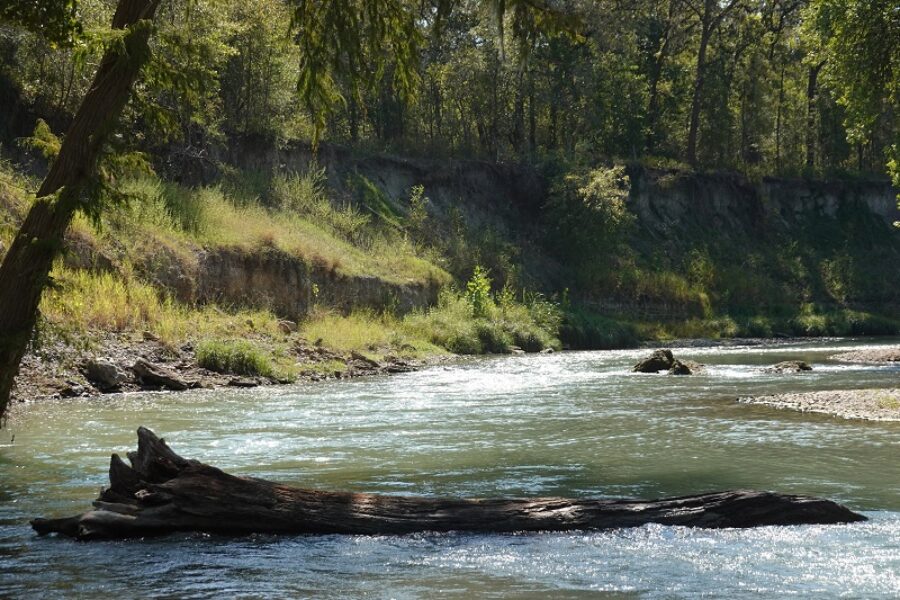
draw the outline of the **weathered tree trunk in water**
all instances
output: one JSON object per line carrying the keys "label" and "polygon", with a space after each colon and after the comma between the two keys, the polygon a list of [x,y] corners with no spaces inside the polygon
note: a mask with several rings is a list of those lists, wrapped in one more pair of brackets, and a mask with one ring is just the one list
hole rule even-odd
{"label": "weathered tree trunk in water", "polygon": [[81,187],[94,175],[99,154],[128,99],[133,82],[149,56],[149,25],[161,0],[120,0],[111,25],[116,29],[130,29],[121,42],[115,44],[105,53],[91,86],[80,106],[64,139],[59,152],[37,194],[38,199],[31,209],[0,267],[0,419],[4,415],[13,383],[36,321],[39,302],[54,260],[63,246],[63,236],[81,202]]}
{"label": "weathered tree trunk in water", "polygon": [[31,524],[39,534],[58,533],[84,540],[137,537],[179,531],[193,531],[228,534],[269,533],[312,534],[404,534],[426,531],[529,532],[634,527],[649,523],[714,528],[807,524],[829,524],[862,521],[866,518],[834,502],[817,498],[750,491],[733,491],[650,501],[549,498],[520,499],[453,499],[365,494],[299,489],[259,479],[232,476],[214,467],[180,457],[149,429],[138,429],[138,452],[129,452],[130,467],[114,454],[110,466],[110,485],[94,503],[95,509],[71,518],[34,520]]}

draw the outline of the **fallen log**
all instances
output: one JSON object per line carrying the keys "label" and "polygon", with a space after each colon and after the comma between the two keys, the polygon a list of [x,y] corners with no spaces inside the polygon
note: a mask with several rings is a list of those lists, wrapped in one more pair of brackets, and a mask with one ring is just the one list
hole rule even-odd
{"label": "fallen log", "polygon": [[709,528],[741,528],[769,525],[828,524],[862,521],[867,519],[832,501],[810,497],[742,490],[655,500],[568,499],[564,498],[454,499],[337,492],[295,488],[260,479],[234,476],[194,460],[182,458],[149,429],[138,428],[138,451],[128,453],[129,467],[114,453],[109,469],[110,487],[102,491],[92,510],[71,518],[35,519],[30,524],[40,534],[57,533],[83,540],[139,537],[179,531],[192,531],[226,534],[270,533],[311,534],[406,534],[425,531],[516,532],[591,530],[633,527],[651,523]]}

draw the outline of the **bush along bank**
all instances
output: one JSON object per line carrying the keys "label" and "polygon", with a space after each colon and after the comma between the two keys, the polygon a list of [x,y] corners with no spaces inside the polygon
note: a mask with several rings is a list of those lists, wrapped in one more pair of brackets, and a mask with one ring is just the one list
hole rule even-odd
{"label": "bush along bank", "polygon": [[[495,292],[487,270],[477,266],[468,285],[454,287],[435,253],[410,241],[406,229],[331,199],[324,188],[322,171],[314,168],[302,174],[274,176],[260,183],[240,174],[214,187],[186,188],[144,174],[122,184],[125,203],[106,212],[99,223],[77,218],[67,237],[68,249],[53,268],[54,283],[43,296],[39,325],[18,377],[15,397],[22,400],[51,396],[68,397],[120,391],[254,385],[404,371],[455,353],[500,353],[558,348],[558,308],[538,296],[513,293],[511,286]],[[4,252],[31,200],[32,182],[0,162],[0,256]],[[291,289],[303,297],[294,302],[273,302],[277,266],[310,265],[344,287],[329,289],[313,279]],[[201,272],[211,266],[225,274],[242,273],[233,294],[219,276],[207,277]],[[431,302],[406,298],[401,292],[412,289],[436,289]],[[202,294],[191,287],[205,280],[213,281]],[[275,265],[263,278],[257,264]],[[282,297],[290,294],[290,286],[281,285]],[[235,255],[239,263],[222,262]]]}
{"label": "bush along bank", "polygon": [[556,336],[561,318],[558,306],[538,296],[517,299],[508,288],[492,294],[486,270],[478,268],[464,293],[446,289],[435,306],[402,316],[360,309],[347,315],[319,306],[300,322],[280,319],[267,310],[229,310],[213,305],[194,307],[183,305],[135,278],[59,267],[55,273],[59,285],[44,296],[41,324],[17,379],[16,399],[23,401],[46,397],[71,397],[140,390],[179,390],[230,386],[242,387],[404,372],[460,354],[535,352],[561,348]]}

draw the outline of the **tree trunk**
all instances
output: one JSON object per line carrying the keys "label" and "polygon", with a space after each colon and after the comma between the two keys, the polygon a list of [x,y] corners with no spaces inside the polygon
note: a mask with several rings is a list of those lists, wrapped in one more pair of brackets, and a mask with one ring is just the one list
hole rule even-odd
{"label": "tree trunk", "polygon": [[817,134],[816,136],[816,112],[817,80],[820,71],[825,64],[824,61],[809,68],[807,91],[806,95],[807,103],[806,149],[806,165],[807,169],[811,170],[815,168]]}
{"label": "tree trunk", "polygon": [[776,170],[779,174],[782,170],[781,159],[782,117],[784,99],[784,86],[785,64],[783,61],[780,72],[779,89],[776,117],[776,157],[775,162],[776,166]]}
{"label": "tree trunk", "polygon": [[529,532],[634,527],[649,523],[710,528],[752,527],[770,525],[827,524],[862,521],[866,518],[828,500],[766,492],[734,491],[649,501],[551,498],[522,499],[453,499],[333,492],[294,488],[255,478],[235,477],[208,465],[180,457],[149,429],[138,429],[138,452],[129,452],[130,467],[113,454],[110,467],[110,485],[94,503],[95,509],[75,517],[56,519],[36,519],[30,523],[39,534],[58,533],[84,540],[137,537],[179,531],[194,531],[225,534],[272,533],[307,534],[406,534],[425,531]]}
{"label": "tree trunk", "polygon": [[672,31],[675,26],[674,22],[675,18],[676,2],[669,1],[665,27],[661,35],[658,51],[654,54],[649,73],[649,96],[647,112],[648,121],[645,139],[645,149],[647,154],[653,155],[656,150],[657,133],[656,129],[659,117],[659,87],[662,77],[663,67],[667,58],[672,37]]}
{"label": "tree trunk", "polygon": [[535,90],[534,71],[530,69],[528,77],[528,91],[529,97],[528,102],[529,152],[533,155],[537,149],[536,134],[536,109],[535,105],[536,97]]}
{"label": "tree trunk", "polygon": [[36,322],[38,306],[54,260],[62,248],[64,234],[76,210],[91,199],[82,200],[81,189],[95,173],[100,150],[111,132],[128,98],[133,82],[149,56],[150,25],[160,0],[120,0],[113,18],[112,27],[118,29],[130,29],[120,44],[114,44],[106,51],[91,85],[64,139],[59,152],[37,194],[37,200],[31,209],[0,267],[0,418],[5,413],[14,379]]}
{"label": "tree trunk", "polygon": [[524,154],[525,126],[525,99],[526,95],[525,84],[525,71],[527,67],[521,67],[517,74],[514,100],[513,123],[511,139],[513,149],[520,155]]}
{"label": "tree trunk", "polygon": [[695,79],[693,88],[688,137],[686,147],[686,160],[691,166],[696,165],[697,159],[697,144],[703,87],[706,65],[706,56],[708,45],[712,32],[711,27],[704,21],[702,27],[700,44],[697,57]]}

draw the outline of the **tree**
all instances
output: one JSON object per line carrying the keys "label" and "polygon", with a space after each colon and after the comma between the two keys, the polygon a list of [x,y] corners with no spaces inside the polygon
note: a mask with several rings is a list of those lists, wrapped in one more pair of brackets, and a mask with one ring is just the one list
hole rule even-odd
{"label": "tree", "polygon": [[707,72],[707,55],[710,42],[727,16],[741,4],[741,0],[732,0],[722,3],[717,0],[687,0],[685,4],[698,18],[700,26],[700,36],[697,54],[687,142],[685,153],[685,160],[692,165],[697,164],[697,143],[700,121],[701,105]]}
{"label": "tree", "polygon": [[[91,85],[73,119],[59,151],[37,193],[35,201],[0,267],[0,417],[5,413],[14,379],[36,323],[41,295],[48,282],[53,262],[63,247],[63,237],[77,210],[96,215],[103,209],[97,191],[103,186],[97,164],[130,96],[133,84],[150,57],[149,41],[155,14],[163,0],[119,0],[111,25],[116,34],[105,51]],[[316,115],[327,113],[327,103],[337,100],[333,73],[347,69],[360,81],[377,81],[385,58],[381,51],[384,42],[399,56],[404,67],[395,73],[401,84],[412,90],[412,81],[415,34],[412,13],[406,3],[392,0],[319,2],[296,0],[292,25],[302,52],[300,92]],[[15,11],[4,8],[2,15],[10,23],[22,24],[41,31],[44,11],[30,8],[33,3],[16,0],[23,8]],[[74,5],[70,0],[60,0],[55,15]],[[56,24],[49,32],[59,38],[67,28]]]}
{"label": "tree", "polygon": [[661,115],[661,91],[664,75],[664,68],[670,57],[676,54],[686,32],[685,22],[685,13],[680,0],[657,0],[651,4],[646,13],[648,22],[646,39],[648,71],[647,75],[648,83],[647,120],[644,144],[646,152],[651,155],[656,152],[659,140],[659,123]]}
{"label": "tree", "polygon": [[[900,109],[900,36],[900,12],[894,0],[819,0],[810,4],[806,17],[810,26],[820,38],[826,60],[825,68],[833,86],[838,90],[838,101],[845,109],[845,124],[849,140],[856,143],[858,148],[866,141],[875,142],[891,161],[897,162],[896,123],[892,122]],[[887,136],[878,135],[886,131]]]}
{"label": "tree", "polygon": [[129,97],[133,83],[149,56],[149,39],[152,21],[161,0],[119,0],[112,22],[112,28],[121,34],[108,46],[91,85],[63,141],[58,154],[37,193],[37,197],[0,267],[0,417],[5,413],[14,379],[35,325],[38,305],[55,258],[62,247],[64,234],[77,210],[93,211],[98,209],[90,193],[98,176],[97,164],[106,141],[114,130],[116,122]]}

